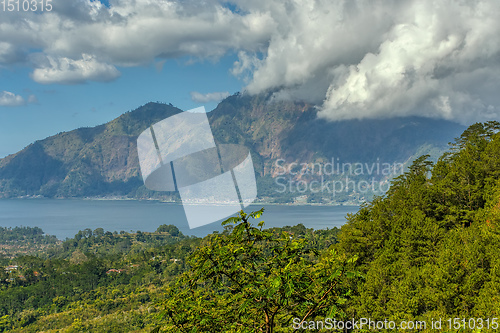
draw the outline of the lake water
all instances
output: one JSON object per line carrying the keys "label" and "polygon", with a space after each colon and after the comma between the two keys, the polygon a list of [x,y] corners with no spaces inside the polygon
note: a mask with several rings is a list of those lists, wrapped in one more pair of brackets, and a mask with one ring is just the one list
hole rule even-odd
{"label": "lake water", "polygon": [[[0,226],[5,227],[26,226],[42,228],[46,234],[51,234],[62,240],[67,237],[71,238],[80,230],[87,228],[94,230],[100,227],[107,231],[135,231],[139,230],[149,232],[155,231],[160,224],[174,224],[186,235],[193,235],[202,237],[216,230],[223,230],[219,222],[214,223],[193,229],[189,229],[182,205],[150,201],[90,200],[8,199],[0,201]],[[339,227],[346,222],[345,214],[357,212],[358,206],[299,206],[277,205],[251,205],[245,212],[258,210],[265,206],[265,211],[262,218],[265,222],[265,227],[273,227],[292,226],[301,223],[309,228],[320,229]]]}

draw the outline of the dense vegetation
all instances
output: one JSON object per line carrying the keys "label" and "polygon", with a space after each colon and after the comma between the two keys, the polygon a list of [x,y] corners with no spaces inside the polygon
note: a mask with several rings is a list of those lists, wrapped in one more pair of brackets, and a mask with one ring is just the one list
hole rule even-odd
{"label": "dense vegetation", "polygon": [[6,227],[0,227],[0,243],[4,244],[9,243],[27,242],[32,243],[52,244],[57,242],[57,240],[54,236],[48,235],[44,235],[43,229],[36,227],[16,227],[12,228]]}
{"label": "dense vegetation", "polygon": [[[124,332],[143,331],[148,332],[162,320],[157,316],[164,308],[164,302],[184,300],[181,294],[178,298],[171,298],[172,286],[184,282],[183,274],[188,268],[188,258],[211,239],[232,235],[232,226],[227,226],[222,234],[215,233],[204,239],[184,236],[175,226],[161,225],[154,233],[138,232],[134,234],[124,232],[116,233],[105,232],[100,228],[93,231],[89,229],[78,232],[74,238],[66,240],[56,248],[40,251],[37,256],[21,256],[4,263],[6,270],[0,271],[0,331],[19,332],[60,331]],[[299,226],[267,230],[273,235],[287,234],[289,238],[311,239],[311,244],[307,251],[327,248],[337,241],[338,229],[315,231]],[[163,321],[166,326],[172,327],[170,322]]]}
{"label": "dense vegetation", "polygon": [[352,285],[357,295],[349,302],[347,312],[354,317],[390,318],[396,320],[412,318],[427,320],[434,318],[487,318],[500,317],[500,138],[498,121],[472,125],[456,140],[450,153],[446,154],[434,165],[422,157],[415,161],[409,172],[395,180],[390,190],[384,198],[380,198],[360,209],[342,229],[338,250],[345,254],[358,256],[358,268],[366,278]]}
{"label": "dense vegetation", "polygon": [[[41,252],[36,256],[20,256],[10,261],[10,265],[0,271],[0,331],[36,332],[65,327],[72,331],[77,331],[86,326],[81,323],[98,317],[102,319],[89,322],[93,332],[129,332],[139,328],[144,328],[148,309],[156,297],[154,292],[185,269],[185,257],[200,243],[200,239],[185,236],[174,226],[161,225],[154,233],[138,232],[134,234],[105,232],[101,229],[80,231],[74,238],[65,241],[57,247]],[[123,326],[120,320],[126,320],[127,324]]]}
{"label": "dense vegetation", "polygon": [[47,250],[59,243],[56,237],[51,235],[45,235],[42,229],[37,227],[18,227],[12,228],[4,227],[0,227],[0,258],[3,257],[11,258],[18,254],[28,254],[40,252],[40,250]]}
{"label": "dense vegetation", "polygon": [[[434,163],[423,156],[415,161],[405,174],[394,180],[388,193],[363,206],[340,230],[310,230],[302,225],[266,230],[261,219],[262,211],[241,214],[226,221],[224,231],[201,238],[184,237],[174,226],[162,226],[154,233],[107,233],[102,230],[82,231],[56,249],[39,256],[19,256],[8,263],[19,268],[0,272],[0,331],[19,332],[151,332],[290,332],[294,324],[311,327],[326,319],[369,318],[376,320],[420,320],[430,324],[423,331],[431,332],[430,321],[439,318],[481,318],[485,321],[500,317],[500,122],[471,125],[454,143],[451,150]],[[443,325],[443,331],[461,331]]]}
{"label": "dense vegetation", "polygon": [[350,291],[341,284],[347,278],[357,276],[350,269],[355,261],[337,255],[334,249],[327,246],[335,242],[336,230],[304,233],[281,230],[262,230],[263,221],[259,223],[260,228],[252,226],[250,219],[260,217],[263,210],[249,214],[242,212],[236,217],[227,220],[225,224],[236,223],[235,228],[229,228],[225,234],[208,236],[205,243],[192,254],[189,261],[189,270],[181,276],[169,291],[165,306],[165,314],[168,318],[165,330],[172,332],[288,332],[293,318],[300,318],[304,321],[309,319],[331,317],[344,314],[339,306],[345,302]]}

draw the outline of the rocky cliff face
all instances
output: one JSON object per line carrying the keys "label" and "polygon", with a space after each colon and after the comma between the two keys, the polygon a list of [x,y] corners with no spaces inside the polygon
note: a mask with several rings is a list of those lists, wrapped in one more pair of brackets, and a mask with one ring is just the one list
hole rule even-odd
{"label": "rocky cliff face", "polygon": [[371,119],[330,122],[317,118],[317,109],[311,104],[286,102],[269,103],[264,95],[253,97],[231,96],[219,104],[217,108],[209,114],[216,139],[223,142],[239,142],[252,148],[262,163],[260,171],[263,176],[275,173],[274,160],[283,159],[289,163],[294,162],[304,163],[325,162],[334,158],[344,162],[373,162],[379,160],[390,162],[404,162],[419,152],[436,154],[446,148],[448,143],[461,134],[465,127],[448,121],[414,117],[370,120]]}

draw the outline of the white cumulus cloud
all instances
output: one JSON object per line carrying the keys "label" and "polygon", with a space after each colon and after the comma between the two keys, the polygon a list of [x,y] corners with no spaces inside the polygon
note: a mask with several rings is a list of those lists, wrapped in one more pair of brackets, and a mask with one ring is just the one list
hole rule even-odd
{"label": "white cumulus cloud", "polygon": [[15,46],[9,43],[1,42],[0,40],[0,64],[8,64],[16,62],[23,60],[23,56],[21,52],[15,48]]}
{"label": "white cumulus cloud", "polygon": [[[75,1],[53,0],[53,11],[42,14],[13,12],[0,20],[0,64],[30,59],[33,67],[32,78],[39,83],[79,83],[87,81],[110,81],[120,76],[117,68],[155,63],[161,64],[164,59],[188,56],[197,59],[215,59],[231,52],[238,55],[231,72],[246,83],[245,91],[250,94],[272,91],[275,98],[304,100],[318,105],[321,117],[333,120],[417,115],[450,119],[462,122],[478,121],[500,117],[500,19],[500,0],[353,0],[345,1],[317,0],[230,0],[232,11],[226,1],[210,0],[206,1],[114,0],[106,7],[98,1],[82,0]],[[30,50],[36,50],[41,54],[35,55]]]}
{"label": "white cumulus cloud", "polygon": [[231,94],[228,92],[216,92],[206,93],[204,94],[197,92],[194,91],[190,93],[191,97],[191,99],[195,102],[200,103],[217,102],[229,96]]}
{"label": "white cumulus cloud", "polygon": [[500,99],[498,92],[500,85],[500,22],[494,13],[500,13],[500,2],[493,0],[464,1],[438,0],[367,1],[363,0],[336,2],[319,0],[314,2],[297,0],[280,2],[252,2],[247,9],[266,8],[279,24],[263,57],[249,52],[242,52],[232,72],[250,78],[246,91],[252,94],[268,90],[275,91],[275,98],[288,98],[305,100],[320,105],[320,117],[334,120],[417,115],[450,119],[464,122],[500,118]]}
{"label": "white cumulus cloud", "polygon": [[26,104],[26,103],[23,97],[7,91],[1,91],[0,94],[0,106],[6,106],[10,107],[15,106],[20,106]]}
{"label": "white cumulus cloud", "polygon": [[238,15],[216,1],[201,2],[145,0],[113,0],[108,8],[98,1],[82,0],[75,1],[55,0],[52,3],[53,10],[42,15],[27,12],[8,15],[0,21],[0,42],[12,44],[29,49],[41,49],[44,54],[57,59],[77,61],[85,54],[94,56],[102,62],[115,66],[134,66],[148,64],[158,58],[175,58],[187,55],[200,58],[218,58],[230,50],[244,49],[257,51],[264,49],[275,24],[268,13],[254,12]]}
{"label": "white cumulus cloud", "polygon": [[90,80],[104,82],[113,80],[120,76],[119,72],[114,66],[104,63],[98,61],[94,56],[86,54],[82,54],[82,59],[74,60],[65,57],[57,58],[48,56],[45,60],[38,63],[39,67],[34,70],[32,74],[33,81],[44,84],[58,83],[69,84],[82,83]]}

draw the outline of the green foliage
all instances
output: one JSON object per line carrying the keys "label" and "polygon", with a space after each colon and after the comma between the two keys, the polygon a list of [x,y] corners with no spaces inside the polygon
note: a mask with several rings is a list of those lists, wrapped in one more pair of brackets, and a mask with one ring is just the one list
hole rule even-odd
{"label": "green foliage", "polygon": [[[81,230],[72,238],[52,248],[43,248],[36,251],[37,256],[17,256],[10,260],[3,260],[3,266],[16,265],[9,271],[0,268],[0,331],[21,332],[59,331],[126,332],[136,331],[149,332],[158,322],[156,313],[159,306],[167,299],[170,288],[186,270],[188,257],[203,242],[207,242],[209,238],[186,237],[173,225],[161,225],[155,233],[139,232],[132,234],[124,232],[116,233],[105,232],[102,228]],[[291,227],[269,229],[278,236],[284,232],[307,241],[308,247],[323,250],[336,243],[339,229],[315,231],[300,225]],[[28,232],[26,228],[17,230],[18,238],[11,241],[17,242],[25,238],[23,233],[41,235],[41,229],[36,228]],[[228,235],[233,227],[228,225],[223,234]]]}
{"label": "green foliage", "polygon": [[11,258],[18,254],[33,254],[42,250],[47,251],[48,249],[55,248],[60,243],[54,235],[45,235],[42,229],[37,227],[16,227],[14,228],[0,227],[0,260],[2,255]]}
{"label": "green foliage", "polygon": [[57,239],[53,236],[49,235],[44,235],[43,229],[36,227],[16,227],[12,228],[4,227],[0,227],[0,244],[17,243],[22,242],[26,242],[46,244],[53,244],[57,243]]}
{"label": "green foliage", "polygon": [[211,235],[191,256],[189,260],[190,269],[177,282],[172,288],[167,302],[165,314],[169,318],[168,331],[195,332],[288,332],[293,318],[299,318],[303,321],[334,316],[340,317],[344,315],[342,307],[351,292],[343,286],[345,278],[357,275],[348,271],[356,259],[347,259],[330,248],[320,254],[317,250],[307,247],[307,240],[291,232],[283,231],[263,230],[264,221],[260,221],[257,228],[251,225],[249,219],[259,219],[264,209],[248,214],[241,211],[237,217],[228,218],[223,225],[235,224],[224,233]]}
{"label": "green foliage", "polygon": [[77,249],[83,252],[98,253],[105,255],[119,254],[129,252],[136,253],[140,253],[151,247],[158,247],[164,245],[176,243],[184,239],[190,238],[183,235],[175,225],[161,225],[155,233],[137,231],[135,234],[130,234],[123,231],[119,234],[115,234],[110,232],[105,232],[101,227],[95,230],[87,229],[78,232],[73,239],[66,240],[62,244],[62,253],[57,254],[67,256]]}
{"label": "green foliage", "polygon": [[394,180],[390,190],[385,197],[377,199],[361,208],[359,212],[349,217],[349,221],[341,230],[338,250],[350,256],[359,255],[357,267],[367,278],[352,286],[357,295],[349,302],[348,315],[358,317],[395,320],[446,318],[490,318],[500,316],[500,258],[498,251],[500,240],[498,231],[500,199],[500,178],[499,167],[500,145],[499,122],[472,125],[455,143],[452,152],[443,156],[435,165],[427,160],[425,156],[418,158],[404,175]]}
{"label": "green foliage", "polygon": [[170,235],[176,237],[180,235],[178,234],[182,234],[176,226],[172,225],[167,225],[163,224],[158,227],[156,231],[158,233],[165,233],[163,232],[170,234]]}

